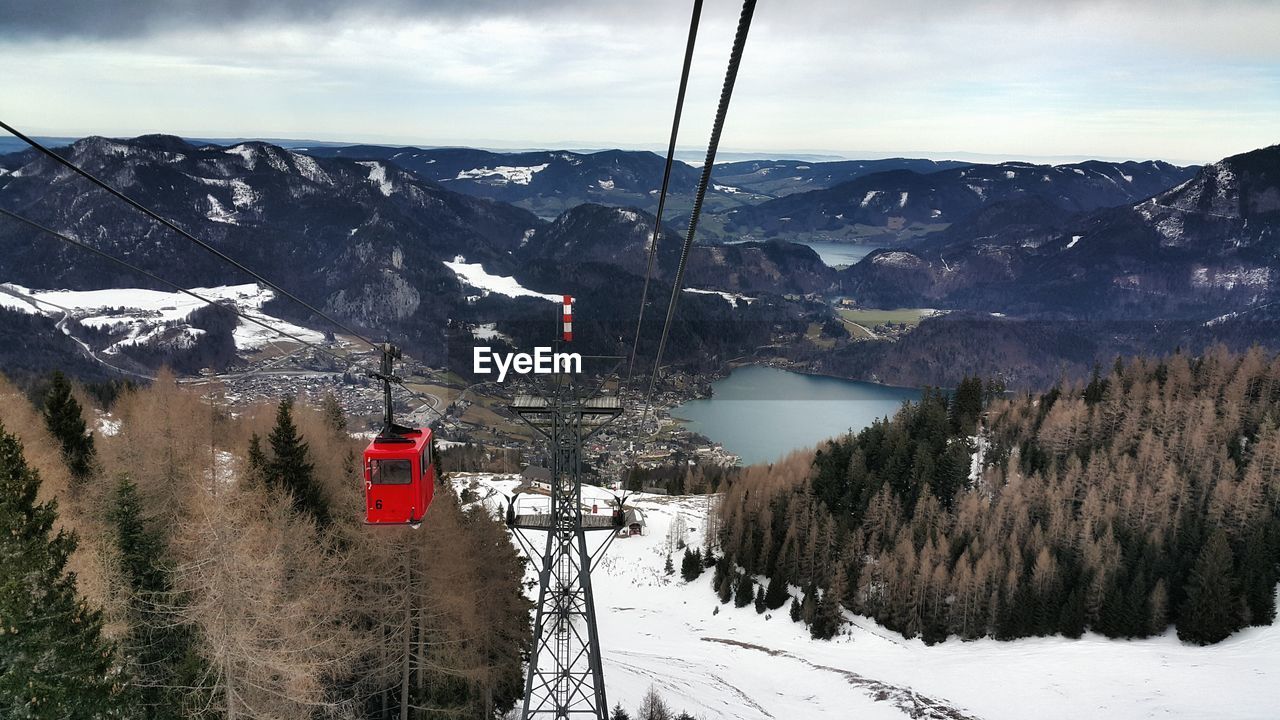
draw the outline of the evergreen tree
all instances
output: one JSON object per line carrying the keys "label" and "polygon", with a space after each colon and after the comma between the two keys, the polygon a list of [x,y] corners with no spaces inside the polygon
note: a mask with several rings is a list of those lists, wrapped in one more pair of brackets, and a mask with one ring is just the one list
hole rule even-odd
{"label": "evergreen tree", "polygon": [[275,487],[291,494],[296,511],[312,514],[319,526],[327,525],[330,515],[327,500],[314,475],[314,467],[309,461],[309,447],[299,434],[292,417],[293,399],[287,398],[278,405],[276,424],[268,438],[274,455],[268,467],[268,480]]}
{"label": "evergreen tree", "polygon": [[775,574],[770,577],[764,597],[766,607],[771,610],[776,610],[780,608],[785,604],[789,596],[787,585],[780,577],[776,571]]}
{"label": "evergreen tree", "polygon": [[348,423],[345,411],[335,395],[331,392],[327,392],[321,401],[321,407],[326,423],[335,434],[341,437],[347,433]]}
{"label": "evergreen tree", "polygon": [[793,598],[789,610],[790,619],[794,622],[800,621],[801,617],[801,606],[798,599]]}
{"label": "evergreen tree", "polygon": [[0,426],[0,529],[0,596],[0,717],[16,720],[123,717],[122,679],[113,668],[113,650],[101,637],[102,621],[99,613],[91,610],[76,595],[75,576],[65,568],[76,543],[74,536],[62,530],[52,533],[56,518],[56,502],[35,504],[40,482],[38,474],[27,466],[20,443]]}
{"label": "evergreen tree", "polygon": [[681,574],[683,579],[690,582],[698,578],[703,573],[703,566],[700,553],[696,550],[691,550],[686,548],[683,558],[681,568]]}
{"label": "evergreen tree", "polygon": [[88,432],[81,406],[73,396],[70,383],[60,371],[55,371],[52,376],[50,387],[44,398],[43,416],[46,427],[60,444],[63,458],[74,480],[81,482],[87,479],[93,468],[95,453],[93,435]]}
{"label": "evergreen tree", "polygon": [[754,601],[754,608],[758,614],[763,614],[766,608],[765,597],[765,591],[763,586],[757,586],[756,595]]}
{"label": "evergreen tree", "polygon": [[754,582],[752,578],[749,574],[743,573],[738,575],[737,583],[734,598],[734,606],[740,608],[745,607],[753,602],[754,598]]}
{"label": "evergreen tree", "polygon": [[1058,623],[1058,631],[1067,638],[1078,638],[1083,635],[1086,625],[1086,609],[1084,583],[1080,583],[1068,594],[1059,614]]}
{"label": "evergreen tree", "polygon": [[1275,531],[1266,529],[1278,523],[1274,519],[1266,526],[1261,526],[1250,534],[1245,543],[1240,576],[1243,580],[1243,592],[1248,612],[1248,624],[1258,626],[1269,625],[1274,621],[1276,613],[1275,600],[1275,590],[1277,579],[1277,559]]}
{"label": "evergreen tree", "polygon": [[265,481],[270,469],[270,462],[262,448],[260,436],[255,432],[251,436],[247,454],[247,461],[248,467],[247,478],[251,484]]}
{"label": "evergreen tree", "polygon": [[817,592],[816,586],[812,583],[806,588],[801,602],[800,615],[802,620],[808,625],[813,624],[817,609],[817,601],[814,599]]}
{"label": "evergreen tree", "polygon": [[815,639],[828,640],[835,636],[843,623],[843,614],[839,599],[839,586],[843,582],[837,581],[823,593],[815,608],[813,620],[810,626],[811,636]]}
{"label": "evergreen tree", "polygon": [[734,575],[726,571],[722,574],[719,582],[717,585],[717,594],[719,599],[722,604],[726,604],[732,599],[735,582]]}
{"label": "evergreen tree", "polygon": [[674,567],[673,563],[672,556],[668,553],[666,557],[664,568],[664,574],[668,576],[674,574]]}
{"label": "evergreen tree", "polygon": [[1212,533],[1197,559],[1186,587],[1186,599],[1180,611],[1177,623],[1177,632],[1180,639],[1202,645],[1220,642],[1240,626],[1239,610],[1240,600],[1237,594],[1235,578],[1232,574],[1233,558],[1225,532],[1219,528]]}
{"label": "evergreen tree", "polygon": [[131,591],[127,611],[129,629],[125,643],[131,663],[130,668],[137,682],[130,692],[130,705],[145,709],[146,717],[155,720],[184,718],[183,707],[184,694],[178,688],[189,688],[185,697],[193,697],[201,682],[202,669],[190,631],[157,611],[157,606],[172,601],[167,597],[171,587],[167,574],[159,564],[164,548],[161,539],[145,527],[141,515],[141,501],[135,484],[125,475],[117,484],[108,518],[114,527],[122,574]]}
{"label": "evergreen tree", "polygon": [[626,711],[620,703],[616,703],[610,715],[610,720],[631,720],[629,713]]}

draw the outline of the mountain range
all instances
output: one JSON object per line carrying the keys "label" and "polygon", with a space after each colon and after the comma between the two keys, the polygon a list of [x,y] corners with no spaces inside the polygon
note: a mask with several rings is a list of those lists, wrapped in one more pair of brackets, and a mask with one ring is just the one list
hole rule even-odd
{"label": "mountain range", "polygon": [[842,273],[842,288],[870,304],[932,304],[944,307],[1015,314],[1100,319],[1212,319],[1216,316],[1266,305],[1277,300],[1280,263],[1280,146],[1271,146],[1207,165],[1177,186],[1131,204],[1074,212],[1048,197],[1020,196],[993,203],[945,230],[909,246],[878,251]]}
{"label": "mountain range", "polygon": [[[1259,318],[1276,298],[1280,150],[1273,146],[1194,169],[1159,162],[971,165],[907,159],[818,163],[772,160],[717,164],[714,193],[688,261],[672,359],[712,366],[832,314],[820,296],[844,295],[868,307],[914,306],[1037,320],[1185,320],[1209,335],[1257,336],[1239,317]],[[537,343],[546,335],[547,298],[568,292],[581,298],[579,323],[611,353],[633,332],[654,221],[650,208],[662,177],[663,159],[651,153],[622,151],[508,153],[357,146],[289,150],[259,141],[219,146],[155,134],[132,139],[84,138],[58,152],[333,315],[375,334],[395,334],[427,361],[442,361],[470,342],[469,328],[496,321],[514,344]],[[249,281],[240,272],[157,226],[49,160],[24,152],[0,156],[0,204],[187,286],[232,285]],[[35,288],[149,287],[145,280],[8,222],[0,224],[0,280]],[[679,258],[685,220],[674,210],[660,233],[649,317],[661,317]],[[875,238],[883,247],[849,268],[834,270],[801,241],[856,237]],[[673,206],[696,184],[698,170],[679,162],[673,176]],[[264,310],[314,327],[317,320],[276,298]],[[936,337],[948,317],[926,321]],[[656,327],[641,330],[647,344]]]}

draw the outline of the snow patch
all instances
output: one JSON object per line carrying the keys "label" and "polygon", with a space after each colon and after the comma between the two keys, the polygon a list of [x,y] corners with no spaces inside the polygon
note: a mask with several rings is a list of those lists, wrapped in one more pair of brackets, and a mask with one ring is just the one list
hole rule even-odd
{"label": "snow patch", "polygon": [[909,193],[903,190],[900,194],[898,205],[900,209],[901,208],[905,207],[909,197]]}
{"label": "snow patch", "polygon": [[476,179],[483,179],[504,184],[511,183],[522,185],[528,185],[535,174],[547,168],[550,163],[544,163],[539,165],[529,166],[498,166],[491,168],[476,168],[459,172],[455,180]]}
{"label": "snow patch", "polygon": [[1084,235],[1073,235],[1072,238],[1066,246],[1066,249],[1070,249],[1074,247]]}
{"label": "snow patch", "polygon": [[490,340],[499,339],[510,342],[511,338],[497,330],[496,323],[485,323],[475,326],[471,331],[473,338],[480,340]]}
{"label": "snow patch", "polygon": [[615,182],[611,179],[600,179],[602,180],[597,180],[597,184],[601,189],[606,190],[613,190],[615,187]]}
{"label": "snow patch", "polygon": [[1270,285],[1271,277],[1271,269],[1265,267],[1226,269],[1211,269],[1204,267],[1198,267],[1193,270],[1191,281],[1192,286],[1198,289],[1214,289],[1231,290],[1248,288],[1259,289],[1265,289]]}
{"label": "snow patch", "polygon": [[388,174],[386,165],[377,161],[362,161],[357,163],[369,168],[368,181],[376,186],[383,195],[389,197],[394,191],[393,184]]}
{"label": "snow patch", "polygon": [[865,208],[876,196],[880,194],[880,191],[872,190],[873,191],[868,191],[860,203],[860,207]]}
{"label": "snow patch", "polygon": [[446,261],[442,263],[451,270],[466,284],[481,290],[483,296],[494,293],[511,297],[535,297],[559,303],[563,301],[563,295],[554,295],[535,292],[522,287],[513,277],[493,275],[485,271],[481,263],[467,263],[464,257],[459,255],[452,261]]}
{"label": "snow patch", "polygon": [[903,251],[890,251],[875,255],[872,259],[873,264],[891,267],[906,268],[913,268],[921,266],[925,262],[920,258],[911,253]]}
{"label": "snow patch", "polygon": [[228,224],[238,224],[234,211],[227,208],[220,203],[211,193],[206,196],[210,207],[205,216],[211,221]]}
{"label": "snow patch", "polygon": [[222,150],[225,154],[236,155],[242,158],[250,170],[254,169],[258,158],[258,154],[256,149],[246,144],[241,144]]}
{"label": "snow patch", "polygon": [[728,302],[732,307],[737,308],[740,300],[749,305],[758,298],[753,297],[749,297],[742,294],[703,289],[686,288],[682,291],[693,294],[714,295],[719,296]]}
{"label": "snow patch", "polygon": [[[179,344],[193,342],[206,331],[197,328],[181,327],[196,310],[207,307],[206,303],[183,293],[124,288],[84,291],[52,290],[36,290],[9,283],[0,284],[0,304],[8,305],[16,300],[26,304],[23,311],[59,318],[66,315],[85,327],[110,330],[114,341],[104,352],[108,354],[118,353],[123,346],[149,343],[177,330],[181,334],[173,341]],[[254,284],[191,289],[194,293],[215,302],[227,301],[247,316],[306,341],[319,344],[325,340],[321,333],[283,321],[262,312],[261,307],[275,296],[273,291]],[[275,341],[291,342],[280,334],[241,318],[232,333],[236,347],[241,350],[254,349]]]}

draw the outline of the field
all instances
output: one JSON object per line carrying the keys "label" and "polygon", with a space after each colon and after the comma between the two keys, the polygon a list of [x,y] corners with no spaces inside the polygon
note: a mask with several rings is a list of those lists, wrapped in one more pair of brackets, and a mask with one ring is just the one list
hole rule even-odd
{"label": "field", "polygon": [[937,314],[936,310],[920,308],[876,309],[855,309],[843,308],[838,311],[841,317],[848,321],[866,327],[871,328],[881,324],[890,323],[913,326],[919,324],[922,319]]}

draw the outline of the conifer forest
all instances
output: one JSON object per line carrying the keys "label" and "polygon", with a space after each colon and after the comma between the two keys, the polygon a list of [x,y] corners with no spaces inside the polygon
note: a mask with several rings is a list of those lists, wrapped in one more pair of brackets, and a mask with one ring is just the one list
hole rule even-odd
{"label": "conifer forest", "polygon": [[1239,355],[1220,349],[1197,358],[1181,354],[1120,360],[1085,383],[1063,383],[1045,393],[1008,395],[977,379],[967,379],[952,393],[928,390],[919,404],[906,405],[895,417],[770,466],[751,467],[729,487],[720,508],[724,551],[715,579],[721,600],[745,604],[753,574],[805,589],[792,611],[820,639],[838,633],[844,608],[872,617],[889,628],[932,644],[952,638],[1080,637],[1087,629],[1118,639],[1158,635],[1172,624],[1185,642],[1215,644],[1243,627],[1273,622],[1280,546],[1280,358],[1257,349]]}

